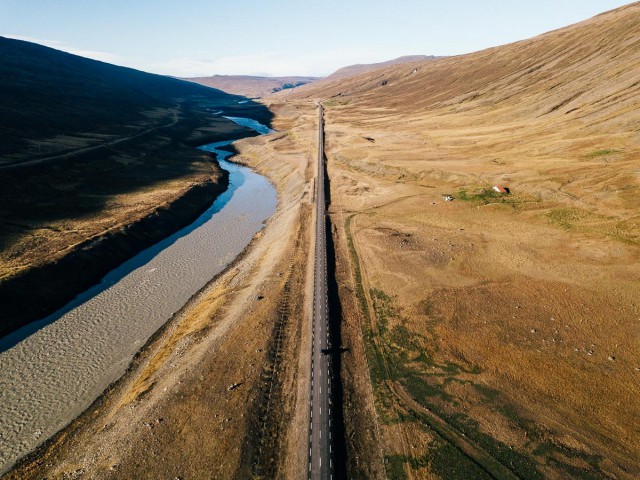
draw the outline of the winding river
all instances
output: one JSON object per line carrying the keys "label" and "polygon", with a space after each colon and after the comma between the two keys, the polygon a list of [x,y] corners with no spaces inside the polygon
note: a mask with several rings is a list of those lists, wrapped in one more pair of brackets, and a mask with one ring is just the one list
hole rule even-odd
{"label": "winding river", "polygon": [[[192,224],[137,255],[105,276],[102,281],[50,316],[0,339],[0,474],[6,471],[19,459],[69,423],[91,404],[108,385],[122,376],[136,353],[152,335],[202,287],[236,258],[275,212],[277,205],[276,191],[266,179],[249,169],[226,160],[230,153],[219,149],[233,142],[227,141],[205,145],[200,149],[217,153],[220,166],[230,173],[228,189]],[[238,124],[252,128],[262,134],[273,132],[253,119],[226,117]]]}

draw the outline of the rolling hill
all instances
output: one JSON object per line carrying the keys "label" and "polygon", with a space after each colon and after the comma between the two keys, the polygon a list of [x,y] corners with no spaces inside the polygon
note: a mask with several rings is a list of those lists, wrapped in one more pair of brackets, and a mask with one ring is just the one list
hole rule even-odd
{"label": "rolling hill", "polygon": [[5,164],[13,158],[36,158],[43,150],[56,151],[70,147],[74,142],[60,142],[56,148],[50,140],[49,145],[34,149],[32,141],[52,139],[64,134],[67,140],[79,133],[78,141],[93,143],[88,137],[92,135],[128,135],[150,127],[162,125],[165,119],[157,109],[173,110],[191,103],[218,105],[230,105],[243,99],[220,91],[171,78],[120,67],[80,57],[32,43],[0,37],[0,100],[3,106],[0,116],[0,130],[3,140],[0,151]]}
{"label": "rolling hill", "polygon": [[[331,192],[331,219],[335,233],[339,279],[345,349],[365,352],[347,361],[345,397],[355,401],[344,413],[354,426],[370,425],[363,434],[353,426],[351,477],[373,478],[380,463],[397,478],[637,478],[640,471],[638,380],[640,350],[637,334],[640,263],[640,79],[640,3],[634,3],[577,24],[519,42],[455,57],[393,66],[333,81],[329,78],[298,90],[291,96],[312,107],[317,98],[325,100],[326,149]],[[509,196],[492,190],[497,184],[511,188]],[[377,427],[369,412],[377,412]]]}
{"label": "rolling hill", "polygon": [[265,97],[265,96],[285,90],[292,90],[298,87],[317,81],[317,77],[271,77],[236,75],[213,75],[215,76],[203,77],[184,78],[183,80],[218,89],[231,94],[235,94],[253,98]]}
{"label": "rolling hill", "polygon": [[395,65],[399,65],[411,63],[432,61],[442,57],[435,56],[417,55],[407,55],[388,61],[370,64],[357,64],[344,67],[341,68],[325,78],[328,81],[332,81],[346,78],[368,73],[377,70]]}
{"label": "rolling hill", "polygon": [[298,96],[322,95],[326,97],[349,96],[361,102],[378,106],[388,106],[407,113],[456,105],[458,111],[468,111],[473,108],[518,110],[516,115],[568,114],[570,120],[602,106],[598,101],[608,98],[622,101],[634,98],[640,89],[637,79],[638,57],[637,33],[638,5],[633,4],[581,23],[527,40],[466,55],[436,59],[432,61],[411,62],[411,66],[399,65],[376,69],[374,74],[366,73],[332,81],[332,76],[299,91]]}
{"label": "rolling hill", "polygon": [[[226,177],[209,155],[194,148],[198,144],[253,135],[252,131],[223,118],[219,113],[252,117],[268,123],[272,115],[266,108],[242,97],[187,82],[94,61],[24,41],[0,38],[0,180],[3,186],[0,199],[0,335],[54,309],[97,280],[106,272],[133,254],[192,221],[226,186]],[[131,228],[143,219],[154,217],[157,221],[147,221],[145,229]],[[97,238],[118,240],[96,242]]]}

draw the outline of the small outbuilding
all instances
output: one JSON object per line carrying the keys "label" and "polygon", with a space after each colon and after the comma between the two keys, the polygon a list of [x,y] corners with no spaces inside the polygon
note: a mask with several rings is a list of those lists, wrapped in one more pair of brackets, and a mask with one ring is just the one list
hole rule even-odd
{"label": "small outbuilding", "polygon": [[507,187],[506,187],[499,185],[495,185],[494,187],[493,185],[493,190],[499,193],[505,194],[509,194],[510,193],[510,189]]}

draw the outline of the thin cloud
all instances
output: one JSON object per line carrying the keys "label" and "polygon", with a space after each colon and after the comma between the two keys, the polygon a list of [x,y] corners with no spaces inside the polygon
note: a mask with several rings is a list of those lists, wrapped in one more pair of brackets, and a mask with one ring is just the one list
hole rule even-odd
{"label": "thin cloud", "polygon": [[301,57],[291,57],[275,54],[247,55],[210,59],[176,58],[163,62],[145,65],[137,65],[136,67],[150,72],[181,77],[211,76],[216,74],[227,75],[289,76],[290,75],[313,76],[324,76],[344,66],[356,63],[370,63],[388,60],[400,55],[391,52],[352,50],[354,51],[342,50],[338,52],[325,52],[320,55]]}
{"label": "thin cloud", "polygon": [[25,36],[15,35],[3,35],[8,38],[35,43],[76,55],[84,57],[109,63],[121,61],[121,57],[110,53],[90,50],[86,50],[74,47],[63,42],[55,40],[43,39]]}
{"label": "thin cloud", "polygon": [[358,63],[372,63],[389,60],[402,55],[402,52],[365,49],[342,49],[335,51],[327,51],[310,55],[289,55],[278,53],[255,54],[214,58],[195,58],[185,57],[168,59],[164,61],[151,63],[124,57],[109,53],[78,48],[61,41],[16,35],[5,35],[6,37],[36,43],[84,57],[109,63],[113,63],[153,73],[178,77],[191,77],[221,75],[287,76],[293,75],[308,76],[325,76],[342,67]]}

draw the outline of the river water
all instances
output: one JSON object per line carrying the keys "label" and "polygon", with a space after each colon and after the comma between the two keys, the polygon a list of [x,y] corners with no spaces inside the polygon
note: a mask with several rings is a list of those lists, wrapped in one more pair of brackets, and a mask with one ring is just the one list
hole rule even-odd
{"label": "river water", "polygon": [[[228,190],[218,197],[210,208],[192,224],[139,254],[105,276],[101,283],[87,291],[54,314],[0,339],[0,474],[9,469],[16,461],[66,425],[90,405],[108,385],[122,376],[135,354],[153,334],[201,288],[232,261],[241,252],[275,212],[277,205],[276,191],[266,179],[248,168],[225,161],[231,153],[218,149],[231,143],[225,140],[199,148],[217,153],[220,166],[230,173]],[[254,129],[262,134],[273,132],[254,120],[228,116],[234,122]]]}

